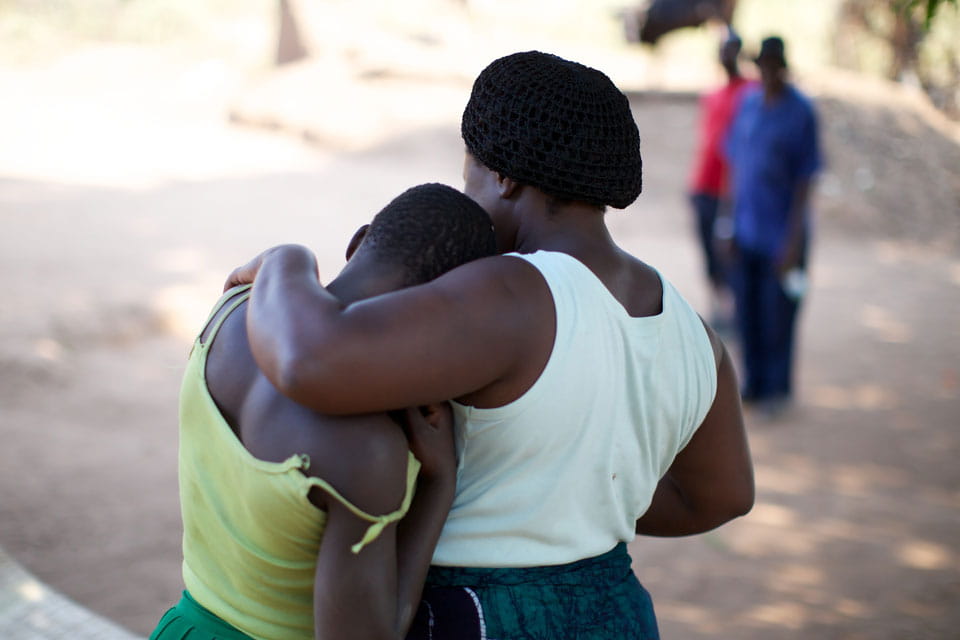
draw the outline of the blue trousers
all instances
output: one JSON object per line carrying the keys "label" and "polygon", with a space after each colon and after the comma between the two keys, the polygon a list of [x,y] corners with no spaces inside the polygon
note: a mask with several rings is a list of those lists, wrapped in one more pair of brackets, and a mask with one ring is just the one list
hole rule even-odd
{"label": "blue trousers", "polygon": [[727,281],[726,266],[716,250],[715,224],[722,204],[718,197],[704,193],[694,193],[689,197],[696,215],[696,224],[697,236],[704,260],[704,266],[710,282],[716,287],[727,287]]}
{"label": "blue trousers", "polygon": [[791,394],[796,318],[800,301],[789,298],[782,288],[774,258],[748,249],[739,248],[731,270],[731,282],[735,300],[737,329],[740,336],[743,366],[741,391],[745,400],[762,400],[770,398],[787,397]]}

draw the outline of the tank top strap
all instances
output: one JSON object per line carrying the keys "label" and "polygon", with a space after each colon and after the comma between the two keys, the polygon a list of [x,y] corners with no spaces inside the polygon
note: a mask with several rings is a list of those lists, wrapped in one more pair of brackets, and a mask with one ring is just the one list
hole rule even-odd
{"label": "tank top strap", "polygon": [[[213,308],[204,324],[204,328],[198,336],[196,341],[200,342],[200,338],[207,329],[209,327],[209,332],[206,338],[202,343],[209,343],[216,335],[220,327],[233,310],[249,298],[250,294],[251,284],[244,284],[232,288],[225,292]],[[210,323],[224,307],[227,310],[217,318],[215,323],[210,327]]]}
{"label": "tank top strap", "polygon": [[343,496],[329,483],[321,478],[312,476],[307,478],[308,486],[318,486],[344,506],[358,518],[371,523],[360,541],[352,546],[351,551],[357,555],[364,547],[377,538],[388,525],[399,520],[404,517],[409,509],[415,491],[416,481],[421,465],[411,452],[408,457],[406,485],[406,490],[401,506],[394,512],[378,516],[369,514],[353,504]]}

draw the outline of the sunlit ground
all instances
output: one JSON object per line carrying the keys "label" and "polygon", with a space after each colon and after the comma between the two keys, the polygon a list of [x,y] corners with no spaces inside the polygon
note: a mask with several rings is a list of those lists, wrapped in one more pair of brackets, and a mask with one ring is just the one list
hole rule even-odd
{"label": "sunlit ground", "polygon": [[[707,29],[669,40],[655,54],[631,50],[594,14],[582,14],[575,32],[559,30],[558,18],[584,2],[513,3],[528,24],[546,10],[552,18],[535,36],[501,26],[494,2],[473,2],[475,23],[463,23],[452,10],[426,19],[414,10],[380,16],[397,27],[390,40],[351,10],[312,31],[325,56],[282,76],[271,72],[273,2],[131,4],[112,24],[109,43],[90,44],[89,34],[103,36],[104,23],[75,17],[75,38],[64,40],[56,21],[10,23],[31,32],[17,41],[30,45],[0,65],[0,273],[6,274],[0,317],[0,431],[8,445],[0,452],[0,544],[55,588],[143,633],[179,593],[179,533],[173,429],[177,387],[185,350],[229,270],[268,245],[296,240],[317,249],[325,276],[336,273],[348,235],[401,189],[422,181],[460,185],[461,145],[456,124],[472,77],[490,59],[529,42],[600,66],[633,92],[646,160],[645,195],[625,213],[611,213],[611,225],[622,244],[662,270],[701,309],[705,298],[684,193],[693,140],[694,92],[718,78],[714,67],[689,63],[692,54],[710,60],[715,32]],[[638,539],[632,546],[637,574],[651,590],[666,638],[947,638],[960,623],[960,480],[957,427],[960,416],[960,259],[936,245],[850,232],[828,219],[818,229],[812,291],[801,320],[798,407],[774,424],[747,413],[759,492],[752,514],[704,537],[675,540]],[[772,28],[793,36],[800,69],[821,64],[800,26],[822,24],[823,16],[790,8],[779,14],[745,11],[742,32],[750,40]],[[889,179],[865,152],[861,170],[843,174],[837,161],[829,168],[819,206],[826,211],[841,210],[852,194],[878,193]],[[949,186],[949,166],[929,169],[902,215],[913,220]],[[410,25],[442,42],[432,56],[397,33],[409,33]],[[940,130],[911,112],[901,112],[917,136]],[[824,142],[835,159],[857,142],[838,135]],[[887,97],[864,94],[863,108],[882,109]],[[349,2],[311,4],[314,12],[345,10]],[[359,83],[349,70],[358,68],[380,81]],[[901,158],[901,173],[919,159]],[[23,582],[27,599],[39,583]]]}

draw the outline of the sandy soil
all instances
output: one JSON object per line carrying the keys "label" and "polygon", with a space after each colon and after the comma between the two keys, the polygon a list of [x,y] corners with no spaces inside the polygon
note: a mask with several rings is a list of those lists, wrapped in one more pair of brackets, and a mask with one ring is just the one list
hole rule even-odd
{"label": "sandy soil", "polygon": [[[30,70],[0,67],[0,220],[0,273],[4,274],[0,331],[0,546],[61,592],[139,632],[147,632],[179,591],[179,518],[176,483],[176,394],[189,343],[230,269],[270,244],[296,240],[317,249],[325,276],[337,271],[349,233],[404,187],[433,180],[459,186],[461,149],[456,120],[467,87],[454,83],[430,95],[449,107],[449,117],[392,123],[389,131],[351,149],[304,145],[297,137],[228,124],[227,113],[244,87],[244,78],[214,62],[186,61],[153,48],[94,47]],[[931,197],[946,221],[957,220],[956,172],[904,181],[913,205],[883,199],[868,211],[854,198],[872,193],[870,184],[854,182],[855,167],[833,165],[817,204],[825,211],[813,260],[813,288],[801,320],[798,407],[774,424],[747,415],[759,494],[752,514],[705,536],[672,540],[638,539],[632,546],[636,571],[655,599],[665,639],[885,638],[954,638],[960,621],[960,436],[960,258],[936,225],[905,235],[877,218],[877,212],[909,215]],[[632,99],[644,141],[646,193],[628,211],[610,213],[613,231],[623,246],[655,265],[705,312],[705,294],[683,190],[693,142],[695,103],[689,95],[638,93]],[[411,85],[380,85],[382,108],[409,103]],[[923,128],[951,162],[958,148],[939,128]],[[856,138],[839,138],[828,123],[827,152],[841,158]],[[329,126],[320,113],[312,115],[313,131]],[[847,111],[846,127],[858,120],[857,111]],[[946,179],[945,200],[935,200]]]}

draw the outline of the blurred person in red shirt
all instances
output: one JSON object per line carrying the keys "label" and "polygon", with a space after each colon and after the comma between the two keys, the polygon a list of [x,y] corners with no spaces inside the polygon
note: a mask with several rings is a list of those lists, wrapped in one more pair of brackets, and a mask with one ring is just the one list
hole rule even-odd
{"label": "blurred person in red shirt", "polygon": [[703,95],[700,102],[699,141],[690,186],[690,199],[696,218],[696,232],[704,258],[704,265],[710,288],[710,322],[718,331],[725,332],[732,328],[733,302],[727,280],[726,257],[720,249],[721,243],[733,237],[729,205],[727,178],[727,163],[722,151],[723,142],[736,112],[743,89],[755,82],[740,75],[738,60],[743,41],[731,29],[719,50],[719,60],[728,78],[724,85]]}

